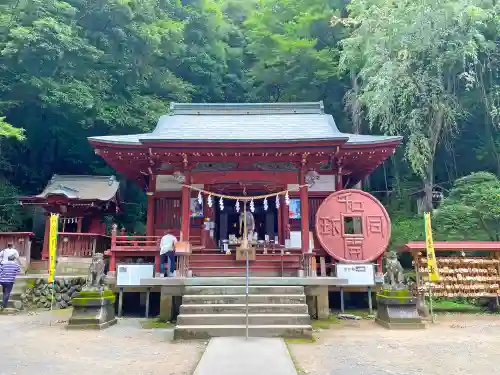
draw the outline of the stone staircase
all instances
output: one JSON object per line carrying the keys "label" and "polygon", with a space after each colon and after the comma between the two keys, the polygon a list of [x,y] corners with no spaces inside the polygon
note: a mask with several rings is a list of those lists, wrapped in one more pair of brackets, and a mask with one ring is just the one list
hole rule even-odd
{"label": "stone staircase", "polygon": [[[26,281],[23,277],[18,277],[15,283],[12,291],[10,296],[7,308],[19,310],[23,309],[23,304],[21,300],[21,296],[24,292],[26,288]],[[0,286],[0,305],[3,298],[2,288]]]}
{"label": "stone staircase", "polygon": [[[175,339],[184,339],[217,337],[226,336],[245,336],[246,308],[245,286],[189,286],[185,289],[174,335]],[[249,336],[256,337],[281,337],[308,338],[312,337],[312,328],[303,286],[249,286]]]}
{"label": "stone staircase", "polygon": [[[225,275],[232,277],[244,277],[246,273],[246,265],[245,261],[237,261],[234,250],[230,255],[223,254],[220,250],[200,249],[193,249],[189,262],[193,276],[198,277],[207,277]],[[285,254],[281,255],[281,250],[270,250],[264,255],[261,249],[258,253],[255,260],[249,262],[249,274],[252,276],[270,277],[297,276],[298,271],[301,267],[301,261],[302,251],[299,249],[287,249]]]}

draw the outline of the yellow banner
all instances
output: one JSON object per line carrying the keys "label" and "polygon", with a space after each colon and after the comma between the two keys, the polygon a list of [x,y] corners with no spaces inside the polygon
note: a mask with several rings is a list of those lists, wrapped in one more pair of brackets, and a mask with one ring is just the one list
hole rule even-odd
{"label": "yellow banner", "polygon": [[49,247],[49,273],[48,282],[50,283],[54,282],[55,277],[56,259],[57,240],[58,234],[58,226],[59,214],[51,214],[50,221]]}
{"label": "yellow banner", "polygon": [[432,233],[431,220],[430,213],[424,213],[425,224],[426,246],[429,281],[439,281],[441,280],[437,264],[434,247]]}

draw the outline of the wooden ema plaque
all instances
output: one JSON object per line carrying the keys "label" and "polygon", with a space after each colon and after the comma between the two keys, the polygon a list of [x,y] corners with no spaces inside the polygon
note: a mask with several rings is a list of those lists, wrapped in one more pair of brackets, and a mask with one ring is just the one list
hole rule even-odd
{"label": "wooden ema plaque", "polygon": [[191,254],[191,246],[189,242],[185,242],[181,241],[182,242],[177,242],[175,245],[175,252],[177,255],[190,254]]}
{"label": "wooden ema plaque", "polygon": [[240,246],[241,247],[236,248],[236,260],[239,261],[245,261],[246,259],[246,253],[248,250],[248,257],[249,261],[255,261],[256,257],[256,249],[253,247],[249,246],[249,247],[250,248],[246,249],[245,248]]}

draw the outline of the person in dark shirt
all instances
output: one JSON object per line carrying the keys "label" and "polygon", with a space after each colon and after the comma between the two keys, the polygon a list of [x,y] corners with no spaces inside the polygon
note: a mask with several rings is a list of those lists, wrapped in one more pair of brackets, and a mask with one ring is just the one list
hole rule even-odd
{"label": "person in dark shirt", "polygon": [[16,260],[16,256],[13,254],[9,255],[7,260],[0,263],[0,284],[2,287],[3,298],[2,305],[2,309],[6,308],[8,304],[9,298],[13,288],[15,281],[16,277],[21,271],[20,266]]}

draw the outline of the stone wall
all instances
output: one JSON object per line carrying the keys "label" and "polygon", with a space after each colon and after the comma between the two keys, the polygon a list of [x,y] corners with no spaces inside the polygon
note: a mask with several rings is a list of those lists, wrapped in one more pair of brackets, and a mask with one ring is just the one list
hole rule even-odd
{"label": "stone wall", "polygon": [[71,300],[74,295],[82,289],[86,282],[86,278],[82,277],[73,277],[71,278],[57,278],[54,285],[54,290],[52,290],[52,286],[43,278],[37,278],[28,283],[24,292],[21,296],[21,301],[23,302],[24,308],[49,308],[53,297],[55,301],[54,308],[66,308],[71,306]]}

